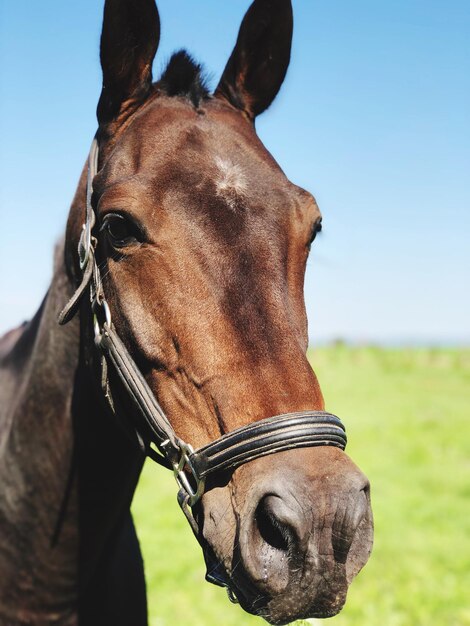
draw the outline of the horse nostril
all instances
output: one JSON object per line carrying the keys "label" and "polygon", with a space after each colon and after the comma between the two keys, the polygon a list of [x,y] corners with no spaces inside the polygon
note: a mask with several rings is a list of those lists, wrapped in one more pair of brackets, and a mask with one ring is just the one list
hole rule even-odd
{"label": "horse nostril", "polygon": [[259,533],[264,542],[274,548],[280,551],[287,552],[292,541],[293,537],[292,529],[275,514],[275,506],[273,506],[273,500],[278,499],[276,496],[266,496],[259,503],[255,513],[255,518]]}

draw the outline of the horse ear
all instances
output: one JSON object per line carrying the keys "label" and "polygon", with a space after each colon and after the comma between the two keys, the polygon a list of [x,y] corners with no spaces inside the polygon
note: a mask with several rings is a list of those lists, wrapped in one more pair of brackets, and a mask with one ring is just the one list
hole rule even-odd
{"label": "horse ear", "polygon": [[215,97],[226,99],[234,106],[244,111],[252,120],[269,107],[280,89],[286,74],[290,59],[293,25],[291,0],[255,0],[244,17],[235,47],[227,64],[215,93]]}
{"label": "horse ear", "polygon": [[99,124],[105,124],[117,118],[124,107],[126,110],[144,99],[152,83],[152,63],[158,46],[160,35],[160,23],[158,11],[154,0],[106,0],[104,10],[103,27],[101,36],[100,55],[103,77],[102,90],[97,110]]}

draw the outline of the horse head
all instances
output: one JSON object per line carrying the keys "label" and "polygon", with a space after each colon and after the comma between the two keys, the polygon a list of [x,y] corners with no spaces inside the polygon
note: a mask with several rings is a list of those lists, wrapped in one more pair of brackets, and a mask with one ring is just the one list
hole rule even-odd
{"label": "horse head", "polygon": [[[255,119],[274,101],[289,65],[293,22],[290,0],[255,0],[245,16],[234,49],[214,94],[208,91],[199,65],[184,50],[174,54],[158,82],[152,81],[152,63],[159,43],[160,23],[154,0],[107,0],[105,8],[101,47],[103,87],[98,107],[99,165],[93,184],[92,204],[98,220],[93,229],[103,284],[115,329],[160,403],[178,437],[198,448],[237,428],[279,414],[325,409],[319,383],[306,357],[308,339],[303,284],[308,253],[322,222],[314,196],[290,182],[256,134]],[[282,451],[209,476],[203,497],[194,508],[210,580],[225,584],[246,610],[262,616],[275,625],[301,618],[334,616],[343,606],[349,583],[367,561],[372,546],[372,521],[368,480],[343,451],[326,445]],[[80,272],[76,255],[84,212],[84,177],[68,219],[66,254],[70,274],[78,279]]]}

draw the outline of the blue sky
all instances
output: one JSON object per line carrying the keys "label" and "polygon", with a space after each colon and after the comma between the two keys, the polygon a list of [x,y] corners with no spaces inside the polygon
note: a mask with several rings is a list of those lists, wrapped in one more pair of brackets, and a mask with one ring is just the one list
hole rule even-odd
{"label": "blue sky", "polygon": [[[470,1],[396,0],[293,0],[295,28],[291,68],[278,100],[258,121],[258,133],[292,180],[313,192],[324,215],[324,233],[314,244],[305,285],[312,343],[342,337],[352,341],[470,343],[470,44]],[[0,333],[34,313],[50,281],[53,245],[64,229],[68,208],[96,125],[95,109],[100,90],[98,51],[102,6],[98,0],[24,2],[0,0]],[[173,50],[185,46],[208,68],[214,87],[233,46],[248,0],[159,0],[163,36],[155,64],[156,76]]]}

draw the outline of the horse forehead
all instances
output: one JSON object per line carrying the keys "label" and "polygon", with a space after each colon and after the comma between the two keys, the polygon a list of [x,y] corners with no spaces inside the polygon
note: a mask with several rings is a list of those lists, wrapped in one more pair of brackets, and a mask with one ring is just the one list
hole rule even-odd
{"label": "horse forehead", "polygon": [[250,126],[238,113],[222,108],[216,103],[209,102],[202,110],[198,111],[188,103],[173,98],[162,104],[157,100],[154,105],[148,107],[130,126],[114,152],[114,160],[118,165],[116,169],[129,175],[138,171],[154,171],[167,168],[171,164],[213,172],[221,189],[230,188],[241,190],[246,184],[246,175],[242,163],[249,163],[251,168],[259,169],[265,167],[279,171],[278,167]]}
{"label": "horse forehead", "polygon": [[135,120],[121,138],[114,152],[103,181],[106,188],[116,182],[120,188],[134,179],[151,189],[156,198],[164,199],[168,191],[189,194],[197,206],[196,196],[203,194],[206,201],[210,196],[217,207],[224,207],[230,212],[237,212],[241,219],[239,208],[269,205],[273,211],[276,206],[285,207],[292,205],[292,186],[251,127],[236,113],[217,108],[217,104],[208,106],[202,114],[190,106],[177,101],[161,106],[157,102]]}

